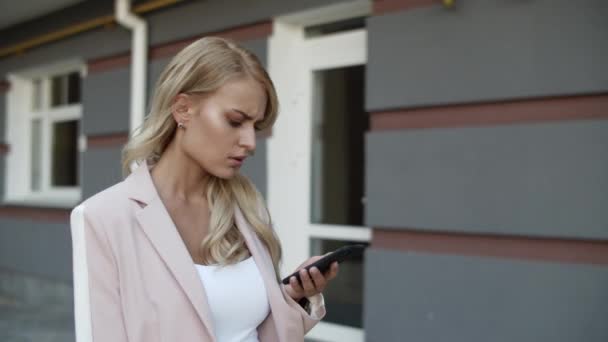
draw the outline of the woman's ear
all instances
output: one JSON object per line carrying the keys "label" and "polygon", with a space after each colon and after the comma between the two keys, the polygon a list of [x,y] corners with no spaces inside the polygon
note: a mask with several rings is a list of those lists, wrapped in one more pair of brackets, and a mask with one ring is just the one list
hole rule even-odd
{"label": "woman's ear", "polygon": [[191,98],[187,94],[179,93],[175,98],[173,106],[172,114],[177,124],[181,123],[186,125],[190,118],[192,111],[193,111]]}

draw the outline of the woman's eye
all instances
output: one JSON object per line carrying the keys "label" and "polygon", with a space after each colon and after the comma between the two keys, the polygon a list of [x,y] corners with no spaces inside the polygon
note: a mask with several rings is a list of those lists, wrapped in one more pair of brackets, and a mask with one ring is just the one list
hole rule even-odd
{"label": "woman's eye", "polygon": [[229,121],[230,125],[233,127],[239,127],[241,126],[241,122],[233,121]]}

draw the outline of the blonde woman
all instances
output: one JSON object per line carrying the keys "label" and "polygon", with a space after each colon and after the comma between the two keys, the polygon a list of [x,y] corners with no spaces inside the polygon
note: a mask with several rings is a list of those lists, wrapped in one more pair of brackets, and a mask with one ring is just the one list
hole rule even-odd
{"label": "blonde woman", "polygon": [[[277,118],[277,96],[269,76],[254,55],[226,39],[208,37],[196,41],[179,52],[167,66],[157,82],[150,112],[145,121],[123,150],[123,168],[128,177],[123,181],[89,198],[72,211],[71,223],[74,251],[74,268],[76,332],[78,342],[231,341],[303,341],[304,336],[325,314],[322,292],[328,281],[337,276],[337,263],[324,275],[315,269],[301,270],[302,284],[294,279],[286,286],[279,282],[280,243],[272,228],[270,217],[262,198],[252,183],[238,170],[255,149],[255,131],[271,127]],[[317,260],[318,255],[303,263],[301,267]]]}

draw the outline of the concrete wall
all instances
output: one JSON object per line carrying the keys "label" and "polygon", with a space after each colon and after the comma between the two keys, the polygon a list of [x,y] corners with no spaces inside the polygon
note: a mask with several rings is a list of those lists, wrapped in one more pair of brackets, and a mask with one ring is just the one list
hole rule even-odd
{"label": "concrete wall", "polygon": [[536,342],[541,341],[564,342],[582,341],[591,342],[602,342],[608,340],[608,326],[605,319],[608,315],[608,268],[590,265],[561,264],[506,260],[489,258],[409,253],[381,250],[369,250],[366,255],[365,278],[365,311],[366,341],[373,342],[379,341],[386,342],[416,341],[420,342],[451,341]]}
{"label": "concrete wall", "polygon": [[367,137],[366,224],[373,227],[407,227],[425,230],[436,230],[456,232],[508,234],[573,238],[608,239],[608,157],[608,120],[579,121],[509,125],[492,127],[450,128],[406,131],[372,132]]}
{"label": "concrete wall", "polygon": [[570,1],[565,0],[512,1],[490,0],[472,0],[458,3],[455,9],[447,10],[440,6],[390,13],[368,19],[368,62],[366,107],[370,110],[519,98],[601,92],[608,91],[608,70],[604,61],[608,59],[608,9],[608,3],[601,0]]}
{"label": "concrete wall", "polygon": [[71,269],[71,241],[68,223],[47,222],[5,217],[0,217],[0,268],[5,268],[33,275],[38,275],[67,282],[72,280]]}
{"label": "concrete wall", "polygon": [[128,132],[129,128],[130,94],[130,67],[120,67],[115,69],[109,70],[102,72],[92,73],[83,79],[82,88],[82,92],[83,96],[82,100],[83,110],[82,133],[86,135],[99,135]]}
{"label": "concrete wall", "polygon": [[122,146],[109,146],[107,147],[101,147],[91,148],[81,154],[82,167],[81,169],[83,181],[82,188],[82,192],[83,200],[122,180],[121,155]]}
{"label": "concrete wall", "polygon": [[[426,129],[375,129],[366,135],[366,225],[374,228],[378,238],[390,231],[391,238],[425,237],[423,242],[398,243],[377,238],[365,256],[364,324],[368,341],[607,341],[608,268],[606,264],[608,223],[608,120],[600,118],[592,120],[512,123],[508,125],[471,123],[476,127],[435,128],[431,122]],[[509,114],[499,102],[517,100],[525,105],[526,99],[607,93],[608,82],[608,34],[608,4],[602,0],[472,1],[456,2],[456,8],[448,10],[439,5],[398,10],[369,17],[366,108],[373,113],[391,110],[406,118],[408,109],[432,107],[435,114],[456,104],[468,104],[455,115],[466,115],[466,107],[475,110],[475,103],[493,103],[487,115],[494,118]],[[541,261],[550,246],[524,256],[521,241],[536,240],[540,246],[555,240],[565,244],[552,252],[568,256],[568,243],[582,251],[580,241],[596,241],[604,257],[575,264],[564,260]],[[472,241],[479,236],[499,236],[515,242],[502,257],[489,257],[481,248],[469,251],[464,243],[458,248],[469,257],[449,252],[451,241]],[[528,116],[553,108],[548,104],[521,115]]]}

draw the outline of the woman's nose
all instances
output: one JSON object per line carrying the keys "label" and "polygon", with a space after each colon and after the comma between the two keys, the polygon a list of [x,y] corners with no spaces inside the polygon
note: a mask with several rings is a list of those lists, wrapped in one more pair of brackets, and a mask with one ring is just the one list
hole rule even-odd
{"label": "woman's nose", "polygon": [[253,152],[255,150],[256,146],[256,142],[255,129],[253,128],[245,128],[242,133],[241,138],[240,145],[247,149],[249,152]]}

